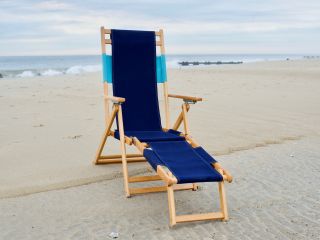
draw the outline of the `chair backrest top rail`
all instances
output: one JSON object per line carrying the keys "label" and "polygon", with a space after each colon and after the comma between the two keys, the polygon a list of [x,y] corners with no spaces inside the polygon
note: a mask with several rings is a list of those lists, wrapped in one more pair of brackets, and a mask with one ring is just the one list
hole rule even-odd
{"label": "chair backrest top rail", "polygon": [[[111,29],[106,29],[102,27],[103,31],[104,29],[104,34],[111,34]],[[155,31],[155,35],[158,36],[162,35],[161,34],[160,31]]]}
{"label": "chair backrest top rail", "polygon": [[[110,35],[111,33],[111,29],[106,29],[103,27],[101,27],[101,29],[105,36],[106,35]],[[107,44],[108,44],[112,45],[112,40],[110,39],[104,39],[104,43]],[[161,41],[156,41],[156,46],[162,46],[163,42]],[[159,31],[155,31],[155,35],[161,37],[161,30]]]}

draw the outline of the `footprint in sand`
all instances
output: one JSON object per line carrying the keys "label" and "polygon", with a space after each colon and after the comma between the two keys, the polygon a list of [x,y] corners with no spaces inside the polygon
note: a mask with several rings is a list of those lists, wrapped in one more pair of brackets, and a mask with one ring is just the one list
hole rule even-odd
{"label": "footprint in sand", "polygon": [[69,136],[66,138],[71,139],[77,139],[83,136],[81,135],[75,135],[73,136]]}
{"label": "footprint in sand", "polygon": [[33,125],[33,127],[36,127],[34,128],[39,127],[44,127],[44,125],[43,124],[39,124],[37,125]]}

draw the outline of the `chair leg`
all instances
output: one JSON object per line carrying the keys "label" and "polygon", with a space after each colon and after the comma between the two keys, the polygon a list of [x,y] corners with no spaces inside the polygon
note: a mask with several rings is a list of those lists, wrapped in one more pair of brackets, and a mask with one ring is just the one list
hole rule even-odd
{"label": "chair leg", "polygon": [[228,219],[228,213],[226,199],[224,184],[224,182],[223,181],[218,183],[220,199],[220,203],[221,211],[217,212],[202,213],[198,214],[176,215],[175,203],[174,196],[175,185],[169,186],[167,186],[168,200],[169,211],[170,223],[170,227],[172,227],[178,223],[189,222],[199,221],[214,220],[218,220],[227,221]]}
{"label": "chair leg", "polygon": [[124,184],[125,191],[126,193],[126,197],[130,197],[129,181],[128,170],[126,155],[125,139],[124,135],[124,131],[122,114],[122,110],[121,105],[119,105],[118,112],[118,122],[120,138],[121,154],[123,170]]}
{"label": "chair leg", "polygon": [[170,227],[174,226],[176,223],[176,212],[175,208],[174,191],[173,186],[167,186],[168,200],[169,211],[170,223]]}
{"label": "chair leg", "polygon": [[105,131],[104,133],[98,149],[96,155],[95,160],[93,162],[94,164],[98,164],[99,161],[107,139],[109,135],[110,131],[112,125],[116,115],[118,111],[118,107],[116,104],[113,108],[111,115],[108,119],[108,123],[105,125],[107,126]]}
{"label": "chair leg", "polygon": [[226,200],[226,196],[225,191],[224,182],[222,181],[223,182],[219,182],[218,185],[220,200],[220,205],[221,211],[223,215],[223,221],[227,221],[229,219],[228,214],[227,204]]}

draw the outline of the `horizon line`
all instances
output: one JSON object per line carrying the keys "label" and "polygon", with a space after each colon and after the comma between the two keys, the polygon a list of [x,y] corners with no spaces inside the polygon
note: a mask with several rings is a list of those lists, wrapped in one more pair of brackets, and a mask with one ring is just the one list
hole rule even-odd
{"label": "horizon line", "polygon": [[[204,53],[188,53],[182,54],[184,53],[174,53],[164,54],[167,55],[191,55],[189,56],[196,55],[204,56],[213,55],[295,55],[314,56],[320,56],[320,53],[266,53],[260,52],[262,53]],[[67,54],[63,55],[59,54],[51,54],[47,55],[0,55],[0,57],[59,57],[78,56],[99,56],[102,54]]]}

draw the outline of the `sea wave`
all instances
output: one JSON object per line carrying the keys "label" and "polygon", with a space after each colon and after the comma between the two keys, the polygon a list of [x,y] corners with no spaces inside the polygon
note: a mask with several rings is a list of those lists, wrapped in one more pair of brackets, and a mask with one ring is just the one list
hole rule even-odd
{"label": "sea wave", "polygon": [[26,77],[34,77],[35,76],[34,72],[27,70],[29,71],[23,71],[22,73],[18,74],[17,73],[17,77],[25,78]]}
{"label": "sea wave", "polygon": [[40,76],[55,76],[62,75],[63,73],[63,72],[52,69],[48,69],[48,70],[43,71],[45,72],[40,73]]}
{"label": "sea wave", "polygon": [[101,65],[86,65],[84,66],[78,65],[74,66],[73,66],[67,69],[65,73],[68,74],[78,74],[92,72],[97,72],[101,71]]}
{"label": "sea wave", "polygon": [[37,70],[26,70],[10,72],[7,72],[3,75],[6,77],[13,77],[24,78],[40,76],[46,76],[50,77],[55,76],[66,75],[70,74],[75,75],[86,74],[84,73],[100,72],[101,70],[101,65],[77,65],[64,69],[55,69],[49,68],[51,69]]}

